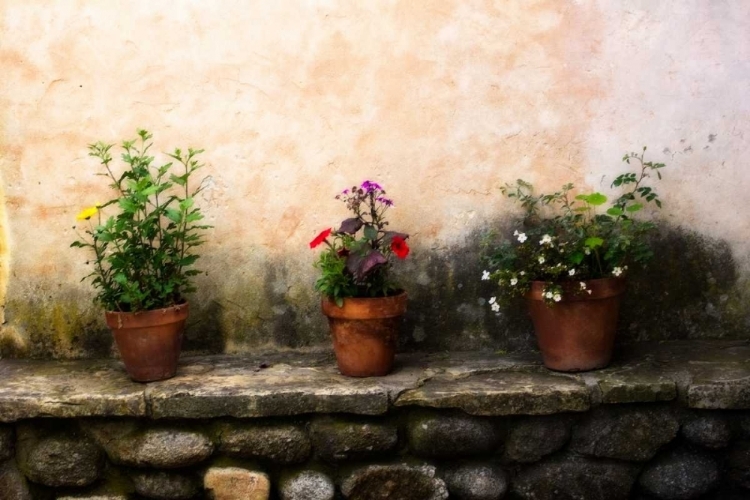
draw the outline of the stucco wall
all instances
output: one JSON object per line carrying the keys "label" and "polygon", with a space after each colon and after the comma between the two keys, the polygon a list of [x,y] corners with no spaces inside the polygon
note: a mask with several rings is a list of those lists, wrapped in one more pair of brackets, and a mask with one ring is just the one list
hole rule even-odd
{"label": "stucco wall", "polygon": [[188,349],[242,351],[259,347],[299,347],[327,345],[326,332],[312,287],[314,253],[306,247],[311,237],[345,217],[344,207],[332,197],[343,188],[367,178],[381,182],[395,201],[391,226],[411,234],[412,256],[401,268],[412,299],[404,347],[434,349],[473,347],[513,349],[530,345],[529,326],[521,311],[492,316],[481,301],[492,291],[480,284],[475,249],[481,231],[503,221],[512,208],[495,188],[521,176],[549,189],[570,180],[588,188],[607,189],[625,151],[648,145],[651,159],[669,164],[659,188],[664,204],[659,246],[664,252],[649,274],[635,277],[623,325],[623,339],[750,335],[750,218],[744,201],[750,185],[750,4],[740,1],[462,1],[256,1],[128,2],[1,0],[0,5],[0,224],[0,303],[4,303],[3,354],[77,356],[107,353],[111,345],[88,284],[78,282],[87,272],[86,255],[67,246],[75,237],[75,216],[80,208],[107,197],[106,184],[85,145],[96,140],[121,141],[143,126],[154,132],[158,150],[190,146],[204,148],[209,187],[200,202],[214,227],[202,252],[200,291],[193,299],[194,321],[188,333]]}

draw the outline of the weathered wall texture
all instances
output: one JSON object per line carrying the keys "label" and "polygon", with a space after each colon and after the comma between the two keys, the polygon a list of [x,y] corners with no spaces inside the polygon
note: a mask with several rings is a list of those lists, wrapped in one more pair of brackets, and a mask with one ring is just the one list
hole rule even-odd
{"label": "weathered wall texture", "polygon": [[750,5],[745,2],[623,1],[381,1],[123,2],[1,0],[0,5],[0,301],[4,306],[2,354],[78,356],[108,353],[111,345],[87,284],[78,282],[87,271],[84,254],[67,246],[75,238],[74,217],[80,208],[108,197],[107,188],[85,146],[95,140],[120,141],[142,126],[153,131],[159,150],[190,146],[205,148],[209,186],[201,201],[213,229],[200,262],[209,275],[201,278],[187,349],[237,352],[259,347],[300,347],[326,345],[326,334],[312,287],[314,254],[306,246],[314,234],[344,218],[343,206],[332,199],[339,190],[367,178],[383,183],[396,202],[391,224],[412,235],[413,255],[401,268],[412,299],[405,348],[525,348],[530,342],[528,323],[520,310],[496,318],[482,302],[492,291],[480,285],[476,246],[481,230],[504,221],[512,206],[500,197],[497,186],[522,176],[548,189],[568,181],[605,190],[620,167],[621,153],[648,145],[651,159],[669,164],[660,188],[665,206],[659,246],[665,253],[648,275],[635,277],[622,339],[748,335],[750,320],[750,219],[744,200],[750,184]]}

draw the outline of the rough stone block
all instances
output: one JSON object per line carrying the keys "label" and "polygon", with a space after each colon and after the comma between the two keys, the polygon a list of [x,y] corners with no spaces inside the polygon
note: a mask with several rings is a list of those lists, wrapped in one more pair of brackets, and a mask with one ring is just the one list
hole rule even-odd
{"label": "rough stone block", "polygon": [[16,461],[11,459],[0,463],[0,500],[32,500],[32,498],[27,481],[17,466]]}
{"label": "rough stone block", "polygon": [[560,449],[570,440],[572,419],[565,415],[553,415],[551,416],[529,417],[523,418],[515,423],[511,428],[505,443],[505,457],[512,461],[524,463],[536,462],[543,457]]}
{"label": "rough stone block", "polygon": [[137,493],[146,497],[164,500],[188,500],[194,498],[199,492],[201,488],[200,481],[194,475],[181,473],[158,471],[133,472],[133,482]]}
{"label": "rough stone block", "polygon": [[15,435],[13,427],[9,425],[0,425],[0,461],[8,459],[14,456],[15,447],[14,445]]}
{"label": "rough stone block", "polygon": [[710,455],[700,452],[683,449],[675,449],[662,454],[646,466],[639,479],[639,483],[645,491],[662,500],[688,500],[698,498],[716,486],[719,479],[719,468],[716,462]]}
{"label": "rough stone block", "polygon": [[210,457],[214,450],[214,445],[208,436],[201,432],[190,430],[176,426],[159,425],[152,427],[145,427],[134,421],[98,421],[87,423],[85,427],[94,438],[104,449],[112,462],[117,464],[138,467],[164,468],[166,469],[184,467],[199,463]]}
{"label": "rough stone block", "polygon": [[320,416],[313,419],[310,426],[310,437],[312,441],[314,453],[317,458],[330,461],[339,460],[357,459],[375,456],[394,449],[398,442],[398,430],[396,426],[382,419],[369,419],[357,417],[340,417]]}
{"label": "rough stone block", "polygon": [[451,497],[460,500],[501,500],[508,492],[509,481],[507,473],[501,468],[493,464],[472,463],[450,467],[443,471],[442,476],[448,488]]}
{"label": "rough stone block", "polygon": [[573,436],[569,448],[579,453],[599,457],[635,461],[645,461],[650,459],[656,454],[660,447],[674,439],[679,429],[679,423],[668,407],[633,406],[601,406],[573,427]]}
{"label": "rough stone block", "polygon": [[18,426],[18,461],[19,467],[27,478],[33,482],[52,487],[86,486],[97,480],[102,472],[104,455],[102,451],[93,441],[65,426],[59,430],[50,430],[45,426],[29,423],[25,423]]}
{"label": "rough stone block", "polygon": [[558,500],[562,499],[609,500],[627,500],[640,468],[637,465],[614,461],[571,456],[557,456],[529,466],[521,471],[512,484],[512,491],[520,498],[526,500]]}
{"label": "rough stone block", "polygon": [[734,443],[727,456],[727,466],[729,469],[729,476],[732,481],[744,489],[750,490],[750,441],[742,441]]}
{"label": "rough stone block", "polygon": [[491,419],[473,416],[458,412],[450,412],[414,411],[409,416],[407,424],[407,435],[410,449],[416,456],[436,458],[451,458],[487,454],[495,451],[500,443],[501,439],[501,433],[496,424]]}
{"label": "rough stone block", "polygon": [[681,429],[681,433],[686,439],[692,443],[705,448],[713,450],[721,449],[728,446],[732,436],[732,431],[729,421],[725,416],[716,411],[708,412],[707,411],[691,415],[683,425]]}
{"label": "rough stone block", "polygon": [[435,468],[431,466],[412,466],[399,464],[397,465],[373,465],[360,468],[352,472],[344,481],[341,486],[341,490],[345,498],[352,500],[447,500],[449,493],[443,480],[435,477]]}
{"label": "rough stone block", "polygon": [[265,473],[237,467],[209,467],[204,476],[204,486],[212,500],[268,500],[270,493],[270,480]]}
{"label": "rough stone block", "polygon": [[219,451],[229,456],[267,460],[281,464],[288,464],[301,463],[308,459],[311,453],[311,442],[304,427],[296,424],[252,423],[237,421],[233,422],[223,422],[215,428],[220,437]]}
{"label": "rough stone block", "polygon": [[313,470],[302,470],[286,475],[280,479],[278,488],[279,494],[281,500],[334,500],[335,488],[333,481],[325,474],[321,472]]}

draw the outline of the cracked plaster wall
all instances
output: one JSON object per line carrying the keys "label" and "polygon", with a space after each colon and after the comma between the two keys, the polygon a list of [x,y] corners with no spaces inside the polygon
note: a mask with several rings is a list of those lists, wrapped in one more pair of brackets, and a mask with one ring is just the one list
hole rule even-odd
{"label": "cracked plaster wall", "polygon": [[[325,326],[318,312],[309,239],[346,215],[333,196],[343,188],[369,177],[382,183],[396,202],[391,225],[412,235],[413,256],[402,267],[405,286],[412,296],[404,348],[521,348],[530,346],[529,323],[519,311],[495,318],[481,302],[492,292],[477,281],[481,270],[473,252],[481,230],[502,222],[513,207],[500,197],[496,187],[521,176],[549,189],[571,180],[588,189],[606,189],[619,170],[621,153],[648,145],[651,159],[669,164],[659,188],[664,204],[660,249],[686,249],[657,263],[652,273],[636,277],[630,311],[647,315],[652,304],[662,305],[657,325],[637,316],[623,321],[624,339],[746,335],[750,321],[750,217],[743,201],[750,186],[747,161],[750,145],[750,6],[742,2],[624,1],[416,1],[352,2],[322,1],[183,2],[178,3],[2,0],[0,6],[0,299],[4,316],[0,354],[68,357],[106,354],[112,346],[87,284],[78,282],[87,272],[83,253],[69,247],[78,210],[109,195],[85,146],[99,139],[113,142],[132,136],[138,126],[152,129],[159,150],[190,146],[204,148],[209,187],[200,201],[213,228],[203,249],[202,270],[187,349],[236,352],[261,347],[313,347],[327,344]],[[693,294],[670,303],[670,290],[688,288]]]}

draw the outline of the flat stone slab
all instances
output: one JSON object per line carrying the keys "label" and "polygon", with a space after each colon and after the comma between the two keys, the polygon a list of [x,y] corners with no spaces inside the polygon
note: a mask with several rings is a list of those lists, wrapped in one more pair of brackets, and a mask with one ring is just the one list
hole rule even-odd
{"label": "flat stone slab", "polygon": [[0,421],[8,422],[36,417],[96,417],[211,418],[227,416],[245,418],[320,413],[383,414],[395,407],[413,406],[460,409],[474,415],[544,414],[587,410],[591,405],[679,400],[688,407],[707,409],[750,409],[750,343],[745,341],[681,341],[641,344],[618,349],[615,360],[608,369],[580,374],[562,374],[543,369],[538,353],[516,353],[466,352],[398,355],[395,371],[387,377],[359,379],[340,376],[331,352],[281,352],[244,356],[184,356],[174,379],[146,384],[130,382],[118,360],[39,361],[0,359]]}
{"label": "flat stone slab", "polygon": [[543,415],[564,412],[587,411],[590,407],[590,392],[584,383],[579,379],[545,373],[507,372],[483,374],[456,379],[449,377],[436,377],[420,388],[406,391],[395,402],[395,406],[422,406],[438,408],[458,408],[470,414],[486,416],[515,415]]}

